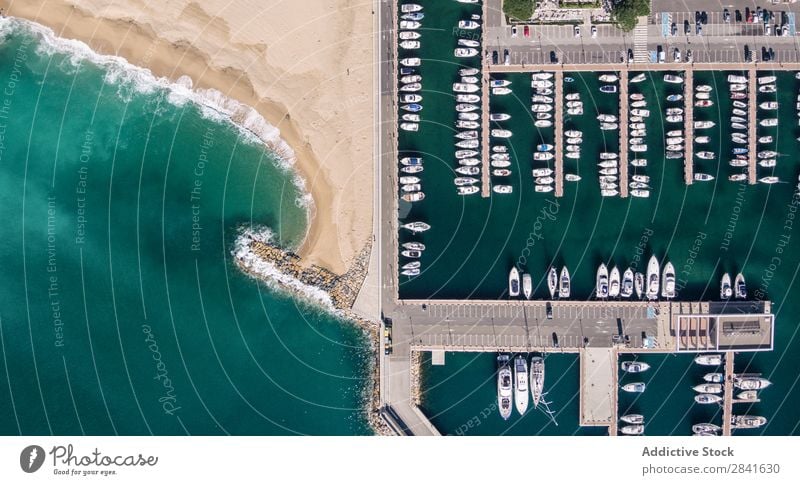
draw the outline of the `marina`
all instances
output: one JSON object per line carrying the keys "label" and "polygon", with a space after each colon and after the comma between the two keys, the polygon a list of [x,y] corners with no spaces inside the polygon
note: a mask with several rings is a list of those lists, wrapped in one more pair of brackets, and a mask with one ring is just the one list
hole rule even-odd
{"label": "marina", "polygon": [[[600,64],[513,64],[502,50],[481,57],[481,197],[459,197],[446,190],[446,174],[451,160],[441,143],[451,101],[442,98],[416,134],[399,133],[399,150],[407,146],[435,161],[422,174],[438,189],[413,206],[398,202],[399,223],[424,222],[428,227],[423,233],[399,230],[391,244],[425,243],[420,256],[421,272],[396,278],[396,299],[384,307],[387,320],[406,337],[407,352],[438,357],[426,370],[433,374],[457,353],[496,355],[502,353],[541,356],[576,354],[576,427],[603,427],[608,434],[642,434],[650,423],[617,423],[620,416],[628,416],[637,398],[617,393],[620,386],[641,392],[644,399],[653,394],[650,384],[620,383],[619,356],[633,354],[651,359],[674,354],[761,352],[775,349],[776,319],[765,291],[756,299],[717,297],[722,269],[757,279],[751,268],[766,264],[762,255],[743,263],[731,258],[757,234],[757,227],[729,222],[779,217],[782,211],[765,211],[792,197],[796,171],[791,165],[758,161],[791,152],[798,126],[793,104],[800,64],[619,63],[612,66]],[[448,58],[448,38],[441,37],[421,57],[444,60],[432,80],[445,86],[473,64]],[[469,18],[478,23],[486,18],[485,6],[444,1],[441,20],[444,26]],[[775,98],[778,119],[790,118],[791,123],[769,124],[759,104]],[[620,265],[608,265],[607,294],[599,291],[598,265],[611,257]],[[654,291],[644,277],[650,255],[658,258]],[[746,121],[728,120],[736,113],[740,91],[746,98]],[[776,76],[777,91],[759,92],[761,76]],[[723,246],[727,257],[715,260],[713,247],[699,253],[707,240]],[[745,126],[746,147],[739,146],[735,123]],[[731,407],[737,399],[727,391],[718,401]],[[743,89],[725,79],[746,75]],[[775,125],[791,131],[791,136],[774,136]],[[745,180],[739,176],[741,155],[746,159]],[[556,291],[547,277],[552,268],[556,268]],[[402,268],[409,260],[399,256],[392,267]],[[647,296],[634,294],[632,286],[645,287]],[[416,406],[431,406],[424,397]],[[715,416],[700,416],[707,425]],[[733,414],[724,418],[729,425],[735,421]],[[789,182],[766,188],[768,182]]]}

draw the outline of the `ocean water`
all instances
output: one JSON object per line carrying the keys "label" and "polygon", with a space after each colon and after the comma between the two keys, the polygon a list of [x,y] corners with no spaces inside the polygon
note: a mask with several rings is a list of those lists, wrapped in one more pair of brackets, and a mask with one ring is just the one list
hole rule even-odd
{"label": "ocean water", "polygon": [[[631,85],[630,91],[646,94],[652,115],[647,120],[648,167],[635,172],[650,175],[651,195],[648,199],[599,197],[598,152],[618,150],[617,132],[601,132],[594,117],[599,113],[618,114],[618,95],[599,93],[596,73],[571,73],[576,82],[565,84],[565,93],[580,92],[586,114],[566,119],[565,129],[576,128],[585,132],[579,161],[565,159],[565,169],[584,178],[578,183],[565,182],[564,198],[532,192],[532,154],[537,143],[552,141],[552,132],[532,127],[530,76],[525,74],[494,75],[512,81],[512,95],[491,97],[491,111],[509,113],[513,118],[500,124],[514,132],[507,145],[512,156],[512,194],[488,198],[457,196],[453,184],[455,103],[450,85],[458,80],[458,60],[453,55],[457,36],[452,27],[475,11],[474,6],[448,2],[421,1],[426,11],[421,48],[424,106],[420,132],[400,134],[400,148],[408,154],[420,154],[426,159],[422,182],[427,198],[412,205],[401,204],[400,222],[419,220],[431,224],[432,229],[414,238],[426,244],[420,277],[400,277],[400,298],[467,299],[507,299],[507,276],[512,264],[533,276],[535,299],[547,296],[545,277],[549,265],[570,267],[573,300],[589,300],[594,286],[596,268],[603,263],[642,270],[651,254],[671,260],[677,270],[679,300],[709,300],[718,298],[721,274],[744,272],[751,298],[772,300],[776,319],[774,352],[736,354],[736,371],[761,372],[774,383],[754,406],[737,405],[733,412],[764,415],[770,421],[764,428],[737,434],[798,434],[800,426],[798,371],[800,367],[800,302],[796,276],[800,268],[796,219],[800,196],[796,188],[799,170],[796,137],[800,136],[795,104],[800,84],[791,72],[778,73],[778,93],[758,95],[758,101],[779,100],[779,128],[759,128],[759,135],[773,134],[772,149],[779,152],[777,168],[759,168],[758,177],[774,174],[784,183],[748,185],[728,181],[728,176],[740,170],[729,167],[731,102],[728,98],[727,72],[695,72],[695,84],[714,85],[714,107],[695,110],[695,118],[715,121],[717,126],[703,133],[712,139],[708,145],[696,145],[694,149],[716,151],[716,160],[695,160],[694,170],[716,176],[714,182],[684,184],[682,162],[664,158],[664,133],[678,128],[662,121],[667,96],[680,88],[663,82],[661,73],[652,73],[645,82]],[[595,432],[577,429],[577,374],[565,360],[576,356],[549,355],[547,372],[558,384],[549,397],[563,411],[557,428],[537,413],[505,423],[496,415],[473,427],[462,427],[495,400],[494,355],[448,354],[445,367],[425,365],[424,407],[442,432],[454,434],[566,434]],[[651,388],[637,399],[621,396],[621,409],[639,410],[648,417],[647,434],[690,434],[691,423],[714,418],[713,409],[693,405],[691,388],[701,375],[686,355],[642,356],[655,367],[643,377]],[[400,242],[411,239],[403,230]]]}
{"label": "ocean water", "polygon": [[224,107],[236,106],[209,93],[205,99],[181,85],[168,86],[119,60],[94,56],[78,43],[57,40],[40,28],[6,18],[0,21],[0,163],[0,383],[0,435],[90,434],[177,435],[370,434],[364,411],[370,368],[369,343],[358,329],[312,306],[242,274],[232,262],[231,251],[240,227],[271,231],[273,239],[290,248],[302,241],[307,225],[305,198],[285,160],[255,141],[253,134],[275,136],[262,121],[248,119],[248,132],[226,121]]}

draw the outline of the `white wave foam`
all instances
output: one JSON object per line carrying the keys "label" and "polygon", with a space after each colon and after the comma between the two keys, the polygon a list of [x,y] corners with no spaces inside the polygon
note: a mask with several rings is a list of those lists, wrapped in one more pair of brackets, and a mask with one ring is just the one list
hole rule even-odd
{"label": "white wave foam", "polygon": [[267,227],[257,229],[242,229],[234,244],[234,248],[231,253],[244,268],[250,272],[265,279],[268,282],[278,283],[279,287],[287,288],[311,301],[319,304],[334,313],[338,313],[328,293],[317,287],[304,283],[292,276],[282,272],[273,264],[262,259],[251,250],[250,245],[254,240],[266,243],[272,242],[273,234]]}

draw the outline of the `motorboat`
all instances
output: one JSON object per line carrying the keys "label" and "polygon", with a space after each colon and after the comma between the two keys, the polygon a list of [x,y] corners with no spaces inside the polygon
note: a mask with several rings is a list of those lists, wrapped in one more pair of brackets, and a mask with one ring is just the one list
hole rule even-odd
{"label": "motorboat", "polygon": [[776,82],[777,77],[775,76],[761,76],[763,77],[758,77],[757,80],[758,85],[762,85],[769,84]]}
{"label": "motorboat", "polygon": [[648,262],[646,283],[647,281],[646,292],[645,294],[648,299],[653,300],[657,299],[659,291],[659,263],[656,257],[653,255]]}
{"label": "motorboat", "polygon": [[745,401],[753,401],[757,399],[758,395],[757,391],[753,390],[747,390],[749,391],[744,391],[737,393],[736,397],[740,400]]}
{"label": "motorboat", "polygon": [[715,157],[715,153],[710,151],[701,151],[696,153],[696,156],[701,159],[708,160],[713,160]]}
{"label": "motorboat", "polygon": [[461,129],[477,129],[480,127],[480,123],[476,121],[457,120],[455,126],[456,128]]}
{"label": "motorboat", "polygon": [[467,195],[471,195],[476,194],[479,190],[479,188],[473,185],[474,186],[465,186],[457,187],[457,194],[466,196]]}
{"label": "motorboat", "polygon": [[521,355],[517,355],[514,360],[514,393],[516,409],[522,416],[527,409],[529,397],[528,380],[528,367],[526,358]]}
{"label": "motorboat", "polygon": [[493,153],[489,156],[491,160],[502,160],[506,161],[511,159],[509,153]]}
{"label": "motorboat", "polygon": [[566,130],[564,133],[565,137],[578,138],[582,137],[582,132],[577,130]]}
{"label": "motorboat", "polygon": [[513,186],[509,185],[495,185],[492,187],[492,191],[498,194],[509,194],[513,192]]}
{"label": "motorboat", "polygon": [[456,103],[469,103],[473,104],[475,103],[479,103],[481,99],[477,94],[456,94]]}
{"label": "motorboat", "polygon": [[531,107],[532,112],[536,113],[540,113],[549,112],[553,110],[553,106],[549,104],[533,104]]}
{"label": "motorboat", "polygon": [[418,192],[412,192],[401,195],[401,199],[407,202],[415,202],[423,200],[425,198],[425,194],[420,191],[416,191]]}
{"label": "motorboat", "polygon": [[618,119],[616,115],[604,114],[601,114],[597,115],[596,119],[601,122],[616,122]]}
{"label": "motorboat", "polygon": [[535,79],[531,81],[531,87],[535,89],[548,89],[553,87],[554,83],[549,80]]}
{"label": "motorboat", "polygon": [[466,149],[474,149],[479,147],[480,143],[480,141],[476,139],[471,139],[473,140],[462,140],[454,144],[457,148]]}
{"label": "motorboat", "polygon": [[748,82],[748,80],[745,76],[737,75],[728,75],[727,77],[727,81],[728,83],[737,84],[744,84]]}
{"label": "motorboat", "polygon": [[401,269],[405,270],[412,269],[418,269],[422,266],[420,261],[413,261],[408,263],[407,263],[402,266]]}
{"label": "motorboat", "polygon": [[421,172],[424,170],[423,166],[419,165],[415,166],[404,166],[399,169],[403,173],[412,174]]}
{"label": "motorboat", "polygon": [[601,93],[605,93],[609,94],[616,93],[618,89],[616,85],[602,85],[604,86],[600,86],[599,90]]}
{"label": "motorboat", "polygon": [[774,184],[780,182],[780,179],[776,176],[766,176],[758,179],[759,183],[770,184]]}
{"label": "motorboat", "polygon": [[508,147],[504,145],[495,145],[491,147],[491,151],[494,153],[504,153],[508,152]]}
{"label": "motorboat", "polygon": [[477,130],[468,130],[466,131],[460,131],[454,135],[457,139],[464,140],[478,139],[478,134]]}
{"label": "motorboat", "polygon": [[717,383],[721,383],[724,381],[724,377],[722,373],[708,373],[703,376],[704,381],[708,382]]}
{"label": "motorboat", "polygon": [[763,127],[774,127],[778,125],[778,119],[776,118],[767,118],[759,121],[759,125]]}
{"label": "motorboat", "polygon": [[460,113],[467,113],[479,110],[479,106],[471,104],[460,104],[456,105],[456,111]]}
{"label": "motorboat", "polygon": [[715,179],[712,175],[703,173],[695,173],[694,176],[694,180],[697,181],[710,181]]}
{"label": "motorboat", "polygon": [[455,83],[451,86],[454,92],[469,93],[473,93],[479,91],[480,87],[474,84],[464,83]]}
{"label": "motorboat", "polygon": [[513,92],[512,91],[511,89],[506,87],[495,87],[490,89],[493,95],[507,95]]}
{"label": "motorboat", "polygon": [[418,276],[421,272],[422,271],[418,268],[414,268],[416,269],[409,269],[400,271],[402,275],[407,276]]}
{"label": "motorboat", "polygon": [[646,109],[631,109],[631,114],[634,116],[649,117],[650,115],[650,111]]}
{"label": "motorboat", "polygon": [[758,428],[766,424],[767,420],[766,418],[761,416],[739,415],[736,415],[732,417],[732,426],[736,428],[743,429],[753,429]]}
{"label": "motorboat", "polygon": [[409,113],[404,113],[406,114],[402,114],[401,119],[404,121],[415,122],[419,122],[421,121],[421,117],[417,114]]}
{"label": "motorboat", "polygon": [[476,40],[469,39],[465,39],[461,38],[463,39],[458,39],[458,43],[457,41],[458,46],[467,47],[477,48],[480,47],[480,42]]}
{"label": "motorboat", "polygon": [[722,354],[702,354],[694,358],[694,362],[697,364],[707,366],[718,366],[722,364]]}
{"label": "motorboat", "polygon": [[634,285],[637,298],[641,299],[644,289],[644,276],[642,273],[636,272],[634,276]]}
{"label": "motorboat", "polygon": [[692,428],[693,433],[700,434],[706,433],[710,433],[716,436],[723,429],[719,426],[714,424],[708,423],[699,423],[693,425]]}
{"label": "motorboat", "polygon": [[597,77],[600,82],[612,83],[618,81],[619,77],[615,74],[601,74],[601,75]]}
{"label": "motorboat", "polygon": [[535,193],[548,193],[553,191],[554,187],[551,185],[538,185],[534,186]]}
{"label": "motorboat", "polygon": [[684,111],[683,108],[667,108],[665,112],[668,115],[678,115],[683,114]]}
{"label": "motorboat", "polygon": [[[739,102],[743,105],[745,105],[741,107],[746,107],[746,104],[740,101],[747,98],[747,94],[743,92],[732,92],[729,96],[731,100],[734,100],[734,102]],[[735,104],[733,105],[736,107],[740,107]]]}
{"label": "motorboat", "polygon": [[714,105],[713,101],[709,100],[700,99],[695,102],[694,106],[697,107],[710,107]]}
{"label": "motorboat", "polygon": [[640,424],[636,424],[634,425],[627,425],[620,428],[620,432],[624,435],[628,435],[635,436],[642,435],[644,432],[644,425]]}
{"label": "motorboat", "polygon": [[731,282],[731,278],[728,273],[724,273],[721,280],[720,293],[720,299],[727,299],[731,297],[733,293]]}
{"label": "motorboat", "polygon": [[646,387],[645,383],[641,382],[636,382],[632,383],[629,383],[622,386],[622,390],[631,393],[641,393],[645,391]]}
{"label": "motorboat", "polygon": [[550,112],[537,112],[539,113],[535,113],[535,116],[536,120],[552,120],[554,115]]}
{"label": "motorboat", "polygon": [[764,378],[760,377],[744,377],[734,376],[733,383],[736,388],[742,390],[761,390],[768,387],[773,384],[768,380]]}
{"label": "motorboat", "polygon": [[631,196],[639,198],[649,198],[650,192],[649,190],[641,189],[634,189],[630,191]]}
{"label": "motorboat", "polygon": [[537,407],[543,396],[543,390],[545,375],[545,366],[544,359],[539,356],[531,357],[530,370],[530,379],[529,383],[533,400],[534,407]]}
{"label": "motorboat", "polygon": [[454,179],[454,184],[457,186],[463,186],[472,185],[476,183],[478,183],[479,180],[475,178],[471,177],[458,177]]}
{"label": "motorboat", "polygon": [[564,176],[565,180],[569,182],[577,182],[581,180],[581,178],[579,175],[570,173],[566,173]]}
{"label": "motorboat", "polygon": [[778,153],[774,151],[770,150],[766,150],[762,151],[757,152],[757,158],[761,159],[768,158],[773,158],[779,155],[778,154]]}
{"label": "motorboat", "polygon": [[506,421],[511,415],[512,409],[512,396],[513,388],[512,373],[508,363],[510,358],[506,354],[502,354],[497,357],[498,372],[497,383],[497,389],[498,407],[501,417]]}
{"label": "motorboat", "polygon": [[570,298],[570,275],[568,270],[566,266],[564,266],[561,271],[559,279],[559,298]]}
{"label": "motorboat", "polygon": [[684,121],[684,120],[682,115],[670,115],[666,116],[665,120],[670,123],[679,123]]}
{"label": "motorboat", "polygon": [[399,43],[400,48],[409,50],[418,49],[422,46],[421,45],[420,41],[416,40],[404,40]]}
{"label": "motorboat", "polygon": [[459,29],[469,30],[473,30],[479,28],[481,24],[473,20],[460,20],[457,25]]}
{"label": "motorboat", "polygon": [[513,173],[512,172],[511,170],[505,169],[499,168],[501,169],[493,169],[491,173],[493,175],[491,176],[502,177],[509,176]]}
{"label": "motorboat", "polygon": [[665,74],[664,77],[664,82],[674,84],[679,84],[684,82],[683,77],[672,74]]}
{"label": "motorboat", "polygon": [[694,397],[695,402],[699,404],[712,404],[721,402],[724,398],[722,396],[714,394],[699,394]]}
{"label": "motorboat", "polygon": [[533,169],[532,171],[532,175],[537,178],[540,177],[545,177],[550,176],[553,174],[553,170],[549,168],[540,168],[538,169]]}
{"label": "motorboat", "polygon": [[548,144],[544,143],[545,144],[538,144],[535,149],[539,152],[546,152],[551,151],[555,148],[552,144]]}
{"label": "motorboat", "polygon": [[745,299],[747,296],[747,291],[744,277],[742,273],[738,273],[735,279],[734,288],[735,297],[739,299]]}
{"label": "motorboat", "polygon": [[618,190],[614,189],[601,189],[601,196],[604,197],[611,197],[619,195],[619,194]]}
{"label": "motorboat", "polygon": [[683,95],[679,94],[671,94],[670,96],[669,94],[666,98],[667,101],[674,102],[683,100]]}
{"label": "motorboat", "polygon": [[406,258],[420,258],[422,255],[422,251],[418,250],[404,250],[400,252],[401,256],[402,256]]}
{"label": "motorboat", "polygon": [[530,300],[532,295],[532,279],[530,274],[524,273],[522,276],[522,281],[523,295],[525,299]]}
{"label": "motorboat", "polygon": [[600,124],[600,129],[605,131],[612,130],[616,130],[618,129],[618,125],[619,124],[615,123],[604,122]]}
{"label": "motorboat", "polygon": [[638,373],[646,371],[652,366],[644,362],[632,361],[625,361],[621,363],[621,368],[624,372],[633,373]]}
{"label": "motorboat", "polygon": [[739,182],[746,181],[748,178],[747,174],[733,174],[728,177],[729,182],[730,181],[735,182]]}
{"label": "motorboat", "polygon": [[571,159],[579,159],[580,157],[580,153],[576,152],[570,152],[565,154],[565,157]]}
{"label": "motorboat", "polygon": [[494,113],[490,114],[490,121],[505,121],[511,118],[512,117],[508,114],[502,113]]}
{"label": "motorboat", "polygon": [[[619,296],[620,292],[620,273],[617,267],[615,265],[610,272],[608,286],[609,284],[608,292],[608,296],[612,298]],[[616,177],[613,178],[616,179]]]}
{"label": "motorboat", "polygon": [[645,100],[645,98],[643,94],[641,93],[633,93],[629,95],[630,100],[633,101],[641,101]]}
{"label": "motorboat", "polygon": [[553,73],[549,72],[536,72],[531,74],[531,79],[534,80],[545,80],[552,79],[553,77]]}
{"label": "motorboat", "polygon": [[402,40],[414,40],[418,39],[422,36],[419,32],[413,31],[404,31],[399,33],[399,39]]}
{"label": "motorboat", "polygon": [[506,168],[511,166],[511,162],[507,160],[491,160],[490,165],[494,168]]}
{"label": "motorboat", "polygon": [[461,83],[470,84],[476,84],[479,82],[479,78],[476,76],[462,76],[460,80]]}
{"label": "motorboat", "polygon": [[695,91],[699,93],[708,93],[712,91],[713,91],[713,87],[710,85],[698,85],[696,86],[695,87]]}
{"label": "motorboat", "polygon": [[539,177],[535,179],[534,178],[534,183],[538,185],[550,185],[554,183],[555,179],[552,177],[547,176],[549,177]]}
{"label": "motorboat", "polygon": [[598,163],[599,167],[604,169],[609,168],[616,168],[618,163],[614,160],[604,160]]}
{"label": "motorboat", "polygon": [[[637,158],[630,161],[630,164],[635,167],[639,168],[644,167],[646,167],[648,163],[646,159]],[[669,154],[667,154],[667,158],[669,158]]]}
{"label": "motorboat", "polygon": [[748,114],[744,109],[734,108],[732,110],[732,114],[736,116],[742,117],[746,117]]}
{"label": "motorboat", "polygon": [[705,120],[707,121],[694,121],[694,128],[697,129],[704,129],[711,128],[715,126],[715,124],[713,121],[709,121]]}
{"label": "motorboat", "polygon": [[533,160],[538,161],[546,161],[551,160],[554,158],[554,154],[547,152],[534,152],[533,155]]}
{"label": "motorboat", "polygon": [[400,30],[415,30],[420,28],[422,24],[418,21],[410,20],[401,20],[398,25]]}
{"label": "motorboat", "polygon": [[762,136],[758,137],[757,142],[761,144],[768,144],[773,143],[774,139],[772,135],[765,135],[767,136]]}
{"label": "motorboat", "polygon": [[[623,274],[619,293],[621,297],[625,298],[629,298],[633,294],[634,288],[634,276],[633,271],[628,267]],[[646,188],[644,187],[632,187],[635,188]]]}
{"label": "motorboat", "polygon": [[405,122],[400,124],[400,129],[406,131],[413,132],[417,132],[419,129],[419,123]]}
{"label": "motorboat", "polygon": [[417,242],[406,242],[401,245],[404,249],[422,251],[424,251],[426,247],[423,243]]}
{"label": "motorboat", "polygon": [[403,103],[419,103],[423,99],[421,95],[417,94],[404,94],[400,95],[400,102]]}
{"label": "motorboat", "polygon": [[703,383],[693,387],[693,390],[699,393],[714,394],[718,394],[723,392],[723,385],[720,383]]}
{"label": "motorboat", "polygon": [[638,83],[643,81],[647,78],[645,73],[641,73],[629,79],[629,82],[634,83]]}
{"label": "motorboat", "polygon": [[423,7],[417,4],[409,3],[410,4],[405,4],[401,5],[401,12],[404,13],[409,13],[421,11]]}
{"label": "motorboat", "polygon": [[644,424],[644,416],[640,414],[628,414],[620,417],[620,421],[630,424]]}
{"label": "motorboat", "polygon": [[412,104],[405,104],[401,106],[401,109],[411,112],[418,112],[422,110],[423,106],[419,104],[415,103],[410,103]]}
{"label": "motorboat", "polygon": [[607,298],[609,295],[609,280],[607,266],[603,263],[601,263],[597,271],[596,280],[596,294],[597,298]]}
{"label": "motorboat", "polygon": [[767,101],[759,103],[759,108],[763,110],[777,110],[779,105],[778,106],[778,102],[774,101]]}
{"label": "motorboat", "polygon": [[745,84],[731,84],[729,87],[729,91],[732,93],[737,93],[742,95],[746,95],[740,99],[744,99],[746,96],[747,85]]}
{"label": "motorboat", "polygon": [[631,145],[629,150],[636,153],[648,151],[647,150],[647,145],[642,144],[640,145]]}
{"label": "motorboat", "polygon": [[513,266],[509,273],[508,281],[509,291],[509,297],[515,297],[519,296],[520,292],[520,275],[518,269]]}
{"label": "motorboat", "polygon": [[420,75],[407,75],[400,78],[400,82],[404,84],[415,83],[421,82],[422,78]]}
{"label": "motorboat", "polygon": [[530,99],[534,103],[541,103],[552,104],[554,101],[552,97],[551,96],[539,95],[535,95]]}
{"label": "motorboat", "polygon": [[419,177],[413,176],[401,176],[399,179],[400,184],[405,185],[412,184],[416,184],[420,183],[421,179]]}
{"label": "motorboat", "polygon": [[461,76],[474,76],[479,74],[480,73],[480,69],[476,68],[461,68],[457,73]]}
{"label": "motorboat", "polygon": [[537,120],[534,122],[534,126],[538,128],[547,128],[552,126],[553,125],[552,121],[548,120]]}
{"label": "motorboat", "polygon": [[455,157],[458,159],[470,158],[479,155],[479,152],[475,150],[457,150],[455,153]]}

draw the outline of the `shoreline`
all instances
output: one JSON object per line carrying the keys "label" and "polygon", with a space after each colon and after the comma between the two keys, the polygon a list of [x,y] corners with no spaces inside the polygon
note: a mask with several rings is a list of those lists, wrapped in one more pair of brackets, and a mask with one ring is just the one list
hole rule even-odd
{"label": "shoreline", "polygon": [[[285,102],[260,92],[251,79],[252,74],[232,64],[240,63],[245,68],[255,61],[247,50],[243,58],[226,64],[224,56],[209,54],[185,40],[169,40],[160,35],[151,25],[138,19],[95,16],[92,12],[67,4],[66,0],[54,2],[39,0],[25,3],[13,2],[5,9],[5,15],[21,18],[49,28],[61,39],[74,39],[84,43],[97,54],[119,56],[133,66],[148,70],[155,76],[177,84],[186,76],[192,80],[191,90],[201,95],[208,90],[215,90],[229,100],[251,108],[278,131],[277,135],[294,153],[291,168],[303,183],[303,190],[312,200],[307,209],[308,219],[305,236],[297,251],[308,264],[316,264],[341,274],[371,232],[372,191],[357,191],[347,176],[344,188],[331,178],[339,172],[346,172],[354,167],[336,167],[332,165],[346,163],[341,157],[334,160],[322,159],[315,151],[314,141],[321,145],[334,144],[324,149],[350,151],[342,143],[304,132],[300,115],[294,116],[288,104],[300,102],[287,96]],[[324,105],[326,94],[319,89],[327,81],[323,78],[311,83],[314,91],[305,91],[301,97],[304,102],[316,95]],[[274,82],[275,87],[287,82],[292,73],[283,73]],[[320,118],[319,123],[323,129],[332,119]],[[234,117],[230,120],[239,127],[245,125]],[[277,69],[266,65],[265,70],[271,72]],[[318,127],[312,122],[308,131]],[[366,178],[371,180],[373,174],[370,170]],[[371,157],[366,163],[358,166],[371,165]],[[350,108],[352,104],[346,104],[342,109]],[[371,117],[367,124],[371,131]],[[364,218],[359,212],[368,212]]]}

